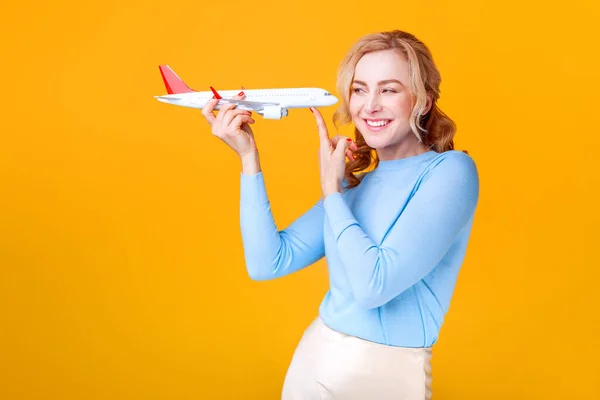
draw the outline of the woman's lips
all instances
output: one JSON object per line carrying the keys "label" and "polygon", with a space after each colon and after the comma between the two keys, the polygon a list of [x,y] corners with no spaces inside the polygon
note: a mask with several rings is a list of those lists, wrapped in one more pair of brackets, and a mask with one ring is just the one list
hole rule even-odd
{"label": "woman's lips", "polygon": [[368,129],[375,132],[381,131],[387,127],[391,121],[390,119],[363,119],[364,122]]}

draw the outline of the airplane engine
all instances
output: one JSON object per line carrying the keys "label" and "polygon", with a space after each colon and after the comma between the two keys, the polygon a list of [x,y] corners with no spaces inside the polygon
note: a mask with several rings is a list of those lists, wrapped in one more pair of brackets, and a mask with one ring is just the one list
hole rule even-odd
{"label": "airplane engine", "polygon": [[267,119],[280,119],[283,117],[288,115],[288,110],[279,106],[265,106],[262,113],[264,118]]}

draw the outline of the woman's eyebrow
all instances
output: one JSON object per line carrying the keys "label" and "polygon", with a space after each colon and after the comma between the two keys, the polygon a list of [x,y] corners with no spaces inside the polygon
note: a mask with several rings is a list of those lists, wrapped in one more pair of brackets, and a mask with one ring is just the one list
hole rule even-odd
{"label": "woman's eyebrow", "polygon": [[[384,85],[390,83],[397,83],[403,86],[404,86],[399,80],[395,79],[386,79],[388,80],[383,80],[378,82],[378,85]],[[367,86],[368,85],[364,82],[359,80],[354,80],[353,83],[365,86]]]}

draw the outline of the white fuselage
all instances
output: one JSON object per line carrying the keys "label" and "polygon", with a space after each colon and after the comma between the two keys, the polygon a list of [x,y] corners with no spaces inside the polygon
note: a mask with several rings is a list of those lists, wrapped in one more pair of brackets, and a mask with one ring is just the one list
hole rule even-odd
{"label": "white fuselage", "polygon": [[[325,90],[318,88],[283,88],[281,89],[267,89],[243,90],[245,94],[244,101],[253,102],[269,103],[284,108],[296,108],[323,107],[332,105],[337,103],[338,99]],[[198,92],[181,93],[158,96],[155,96],[159,101],[175,105],[194,108],[203,108],[209,100],[213,99],[214,95],[212,91],[196,91]],[[241,90],[226,90],[218,92],[223,99],[230,99],[238,94]],[[214,109],[218,109],[222,104],[220,101]]]}

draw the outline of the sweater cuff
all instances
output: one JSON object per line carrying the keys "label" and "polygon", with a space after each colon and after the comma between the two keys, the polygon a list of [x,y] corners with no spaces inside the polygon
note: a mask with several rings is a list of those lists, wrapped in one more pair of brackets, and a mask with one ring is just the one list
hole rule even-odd
{"label": "sweater cuff", "polygon": [[326,197],[323,203],[324,207],[334,238],[337,240],[343,231],[350,226],[358,223],[340,192],[334,192]]}
{"label": "sweater cuff", "polygon": [[263,172],[261,171],[255,174],[246,174],[240,173],[240,188],[241,206],[253,206],[262,205],[268,203],[268,199],[265,185]]}

